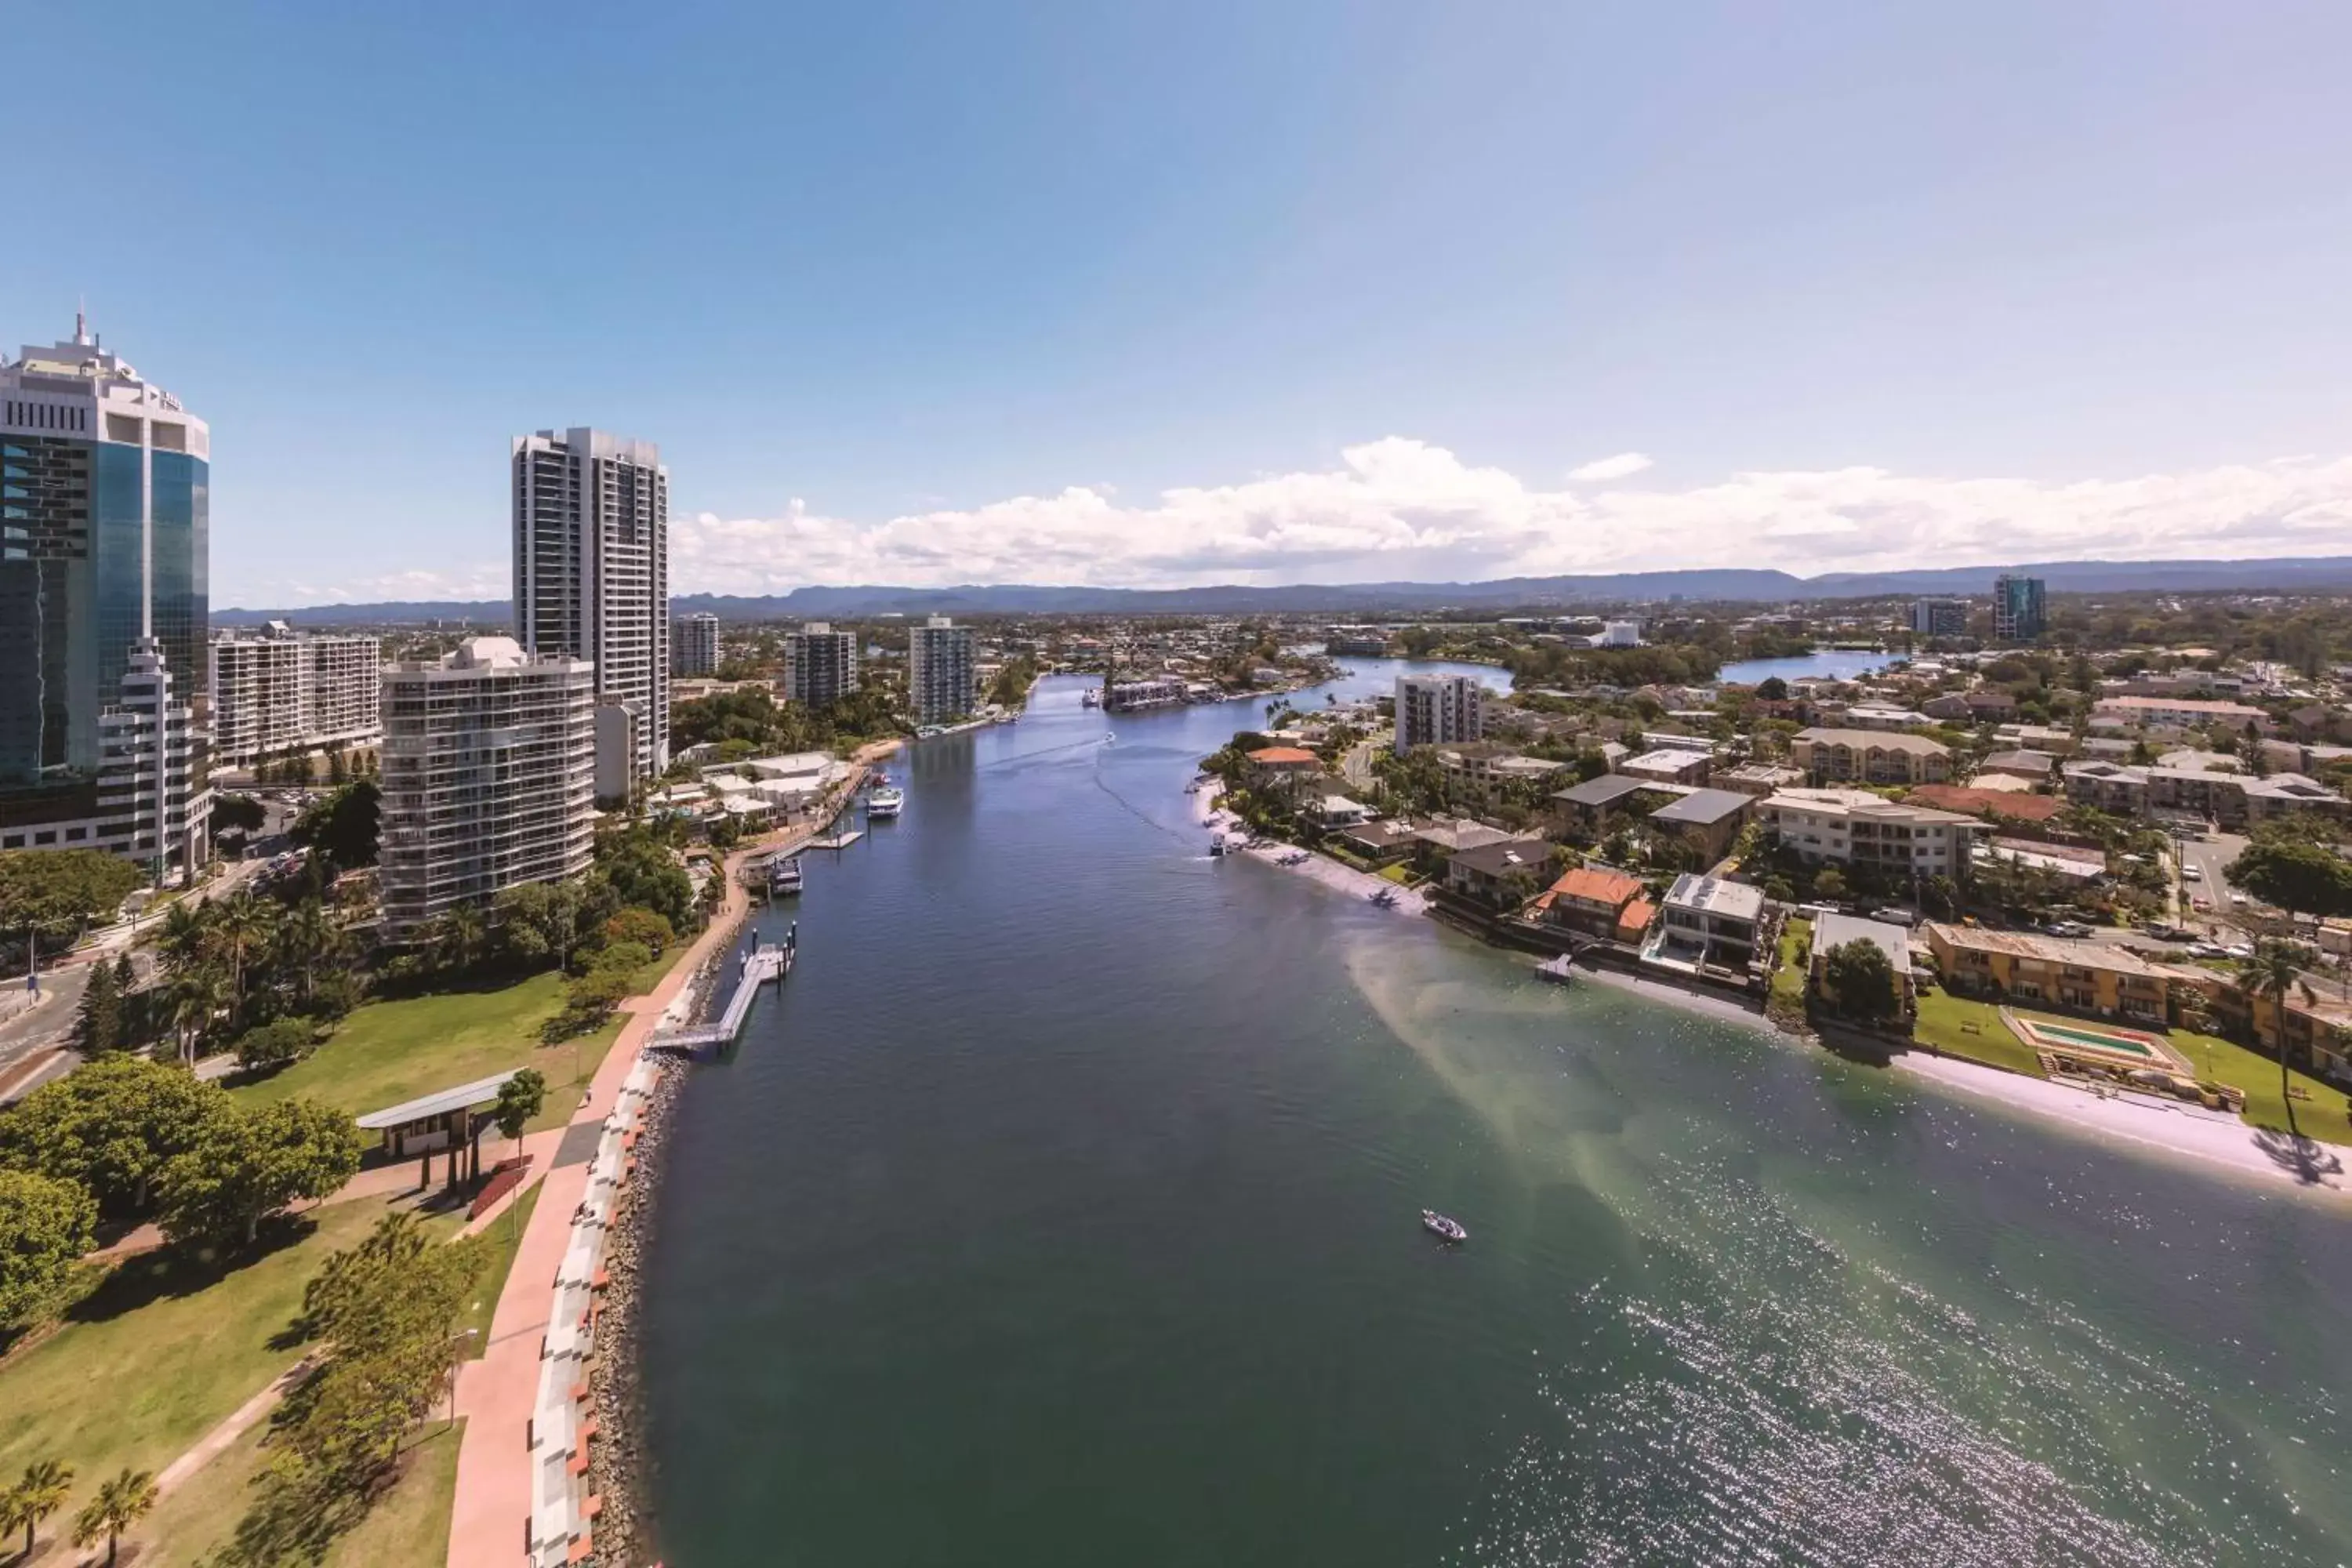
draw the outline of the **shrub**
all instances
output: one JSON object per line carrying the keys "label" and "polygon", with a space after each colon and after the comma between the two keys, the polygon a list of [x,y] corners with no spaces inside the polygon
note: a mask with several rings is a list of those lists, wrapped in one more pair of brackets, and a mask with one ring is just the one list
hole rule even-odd
{"label": "shrub", "polygon": [[609,947],[624,943],[635,943],[648,950],[650,953],[657,953],[675,942],[676,933],[670,921],[658,912],[645,908],[630,907],[623,909],[606,921],[601,929],[602,941]]}
{"label": "shrub", "polygon": [[309,1055],[315,1046],[313,1027],[306,1018],[286,1017],[248,1030],[237,1038],[234,1047],[240,1068],[250,1070],[285,1067]]}

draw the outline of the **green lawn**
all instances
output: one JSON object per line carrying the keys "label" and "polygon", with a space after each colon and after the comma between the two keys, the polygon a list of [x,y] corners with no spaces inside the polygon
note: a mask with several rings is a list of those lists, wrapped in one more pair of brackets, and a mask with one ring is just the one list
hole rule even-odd
{"label": "green lawn", "polygon": [[303,1286],[329,1252],[356,1241],[387,1209],[384,1201],[362,1200],[314,1210],[315,1226],[299,1239],[221,1276],[195,1268],[165,1252],[125,1261],[61,1330],[0,1363],[0,1476],[15,1476],[29,1462],[54,1457],[74,1466],[82,1481],[72,1506],[78,1507],[89,1482],[126,1467],[160,1471],[299,1358],[299,1347],[272,1344],[299,1310]]}
{"label": "green lawn", "polygon": [[[2177,1029],[2169,1032],[2170,1042],[2187,1057],[2198,1076],[2238,1088],[2247,1094],[2244,1120],[2255,1126],[2284,1131],[2289,1127],[2277,1060],[2218,1037]],[[2352,1144],[2352,1118],[2347,1118],[2346,1093],[2300,1072],[2291,1070],[2291,1082],[2308,1097],[2294,1101],[2294,1126],[2304,1135],[2339,1144]]]}
{"label": "green lawn", "polygon": [[[1995,1005],[1959,997],[1937,990],[1921,994],[1915,1037],[1948,1054],[2039,1077],[2039,1061],[2002,1022]],[[2167,1039],[2187,1058],[2195,1075],[2242,1089],[2248,1098],[2243,1118],[2253,1126],[2284,1131],[2289,1125],[2276,1060],[2221,1037],[2176,1028],[2166,1032]],[[2352,1144],[2352,1120],[2345,1093],[2296,1070],[2290,1079],[2308,1097],[2294,1100],[2294,1127],[2305,1135],[2338,1144]],[[2080,1021],[2030,1009],[2011,1007],[2019,1016],[2062,1024]],[[1976,1026],[1975,1033],[1965,1032],[1963,1024]]]}
{"label": "green lawn", "polygon": [[1915,1039],[1943,1053],[2034,1077],[2042,1077],[2038,1058],[2002,1021],[1994,1005],[1953,995],[1938,987],[1922,991],[1916,1000],[1916,1016],[1913,1031]]}
{"label": "green lawn", "polygon": [[[267,1103],[297,1095],[313,1096],[359,1115],[520,1067],[537,1067],[550,1081],[546,1103],[531,1130],[563,1125],[627,1019],[619,1014],[593,1034],[551,1047],[539,1043],[540,1026],[562,1009],[565,982],[552,970],[498,989],[457,992],[370,1003],[355,1009],[313,1055],[281,1072],[231,1090],[252,1103]],[[651,991],[687,949],[679,942],[633,975],[633,994]]]}
{"label": "green lawn", "polygon": [[1773,1000],[1785,1009],[1803,1013],[1808,980],[1806,968],[1799,955],[1807,951],[1811,929],[1811,921],[1791,919],[1784,924],[1778,949],[1778,963],[1771,978],[1770,990]]}

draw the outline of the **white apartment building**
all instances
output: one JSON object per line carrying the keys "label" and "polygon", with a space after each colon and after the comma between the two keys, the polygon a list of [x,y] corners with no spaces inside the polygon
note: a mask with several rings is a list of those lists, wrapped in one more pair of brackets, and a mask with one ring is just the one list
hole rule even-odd
{"label": "white apartment building", "polygon": [[940,724],[970,714],[974,706],[976,679],[973,628],[955,626],[948,616],[930,616],[925,626],[910,629],[908,699],[912,716],[918,726]]}
{"label": "white apartment building", "polygon": [[1967,878],[1974,837],[1988,825],[1968,816],[1895,802],[1864,790],[1827,788],[1790,790],[1769,796],[1758,806],[1758,819],[1785,845],[1808,862],[1870,866],[1890,873]]}
{"label": "white apartment building", "polygon": [[519,644],[527,655],[585,659],[593,663],[595,695],[629,710],[625,779],[603,780],[602,793],[613,797],[668,767],[670,680],[667,555],[667,474],[655,444],[579,426],[566,431],[545,430],[512,439],[514,584]]}
{"label": "white apartment building", "polygon": [[683,678],[713,677],[720,663],[718,616],[711,613],[696,613],[680,617],[673,631],[672,672]]}
{"label": "white apartment building", "polygon": [[1473,677],[1400,676],[1395,682],[1395,752],[1401,755],[1420,745],[1455,743],[1481,740],[1485,729],[1486,688]]}
{"label": "white apartment building", "polygon": [[[165,658],[156,638],[142,637],[134,641],[118,696],[99,716],[100,763],[96,781],[96,822],[72,825],[53,847],[98,848],[139,862],[158,884],[180,876],[192,878],[205,856],[212,796],[202,775],[202,758],[192,706],[175,697]],[[48,837],[37,831],[34,846],[49,847]],[[9,848],[25,847],[12,833],[5,842]]]}
{"label": "white apartment building", "polygon": [[378,875],[386,936],[396,941],[454,906],[485,904],[504,888],[582,875],[591,865],[594,808],[596,693],[590,662],[560,655],[530,656],[509,637],[471,637],[442,660],[393,664],[383,670],[382,828]]}
{"label": "white apartment building", "polygon": [[810,706],[822,706],[856,690],[858,684],[858,653],[854,633],[835,630],[826,622],[812,622],[784,637],[784,694],[788,700]]}
{"label": "white apartment building", "polygon": [[272,622],[258,637],[225,634],[210,644],[210,687],[214,758],[225,766],[249,767],[265,757],[343,747],[374,745],[381,738],[381,645],[378,637],[360,636],[297,636],[282,622]]}

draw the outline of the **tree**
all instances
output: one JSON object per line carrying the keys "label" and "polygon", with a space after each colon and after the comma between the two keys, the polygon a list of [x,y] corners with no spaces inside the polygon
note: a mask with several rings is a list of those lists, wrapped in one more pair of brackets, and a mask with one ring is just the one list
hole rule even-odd
{"label": "tree", "polygon": [[2252,956],[2238,961],[2233,969],[2237,983],[2248,995],[2267,999],[2273,1006],[2273,1042],[2277,1048],[2281,1068],[2283,1098],[2289,1084],[2286,1033],[2286,1002],[2299,984],[2311,955],[2299,943],[2267,937],[2258,942]]}
{"label": "tree", "polygon": [[653,911],[668,921],[673,931],[689,928],[695,916],[691,880],[665,841],[648,826],[641,824],[600,836],[591,881],[608,890],[614,900],[614,909],[633,906]]}
{"label": "tree", "polygon": [[375,864],[380,842],[380,790],[374,783],[362,779],[341,786],[306,808],[288,833],[292,841],[310,847],[340,872]]}
{"label": "tree", "polygon": [[1778,676],[1769,676],[1757,685],[1755,695],[1759,700],[1772,702],[1787,700],[1789,689],[1786,680]]}
{"label": "tree", "polygon": [[102,1484],[99,1493],[76,1518],[72,1542],[78,1548],[91,1545],[103,1536],[107,1543],[107,1564],[116,1563],[120,1535],[142,1521],[157,1502],[159,1493],[152,1473],[126,1468]]}
{"label": "tree", "polygon": [[98,1058],[68,1077],[43,1086],[0,1116],[0,1165],[80,1184],[110,1213],[136,1214],[145,1210],[152,1183],[170,1160],[195,1144],[208,1122],[232,1110],[233,1102],[219,1086],[200,1081],[182,1068],[123,1053]]}
{"label": "tree", "polygon": [[228,978],[210,963],[200,963],[183,972],[171,982],[170,994],[173,1026],[177,1037],[181,1060],[191,1067],[199,1054],[198,1047],[231,999]]}
{"label": "tree", "polygon": [[2333,848],[2305,837],[2267,832],[2254,839],[2225,869],[2228,881],[2293,915],[2306,914],[2326,918],[2352,914],[2352,865]]}
{"label": "tree", "polygon": [[12,1531],[20,1526],[25,1531],[23,1560],[29,1561],[35,1549],[37,1527],[67,1502],[75,1471],[71,1466],[53,1458],[28,1464],[19,1480],[0,1496],[0,1531]]}
{"label": "tree", "polygon": [[436,966],[459,973],[471,968],[480,951],[488,928],[480,909],[469,904],[457,904],[447,910],[434,921],[427,939]]}
{"label": "tree", "polygon": [[86,1056],[96,1056],[118,1049],[123,1042],[122,995],[114,966],[102,962],[92,963],[74,1026],[74,1047]]}
{"label": "tree", "polygon": [[1896,977],[1891,961],[1878,944],[1866,939],[1857,939],[1831,948],[1823,959],[1823,980],[1838,1012],[1844,1016],[1873,1024],[1897,1015],[1901,1006]]}
{"label": "tree", "polygon": [[241,1009],[244,1002],[246,972],[248,959],[265,948],[273,931],[275,906],[251,893],[241,892],[214,905],[209,910],[215,944],[230,963],[231,1007]]}
{"label": "tree", "polygon": [[313,1047],[313,1026],[306,1017],[288,1016],[247,1030],[238,1037],[234,1047],[239,1067],[249,1071],[285,1067],[309,1055]]}
{"label": "tree", "polygon": [[76,1261],[93,1246],[98,1205],[88,1190],[74,1183],[23,1171],[0,1170],[0,1326],[24,1322],[50,1300]]}
{"label": "tree", "polygon": [[1815,897],[1821,900],[1833,901],[1848,897],[1849,889],[1846,878],[1836,867],[1826,867],[1814,877],[1813,886]]}
{"label": "tree", "polygon": [[500,1086],[491,1117],[502,1134],[517,1144],[518,1153],[520,1141],[530,1121],[539,1114],[544,1104],[546,1087],[544,1076],[532,1068],[520,1070]]}
{"label": "tree", "polygon": [[94,922],[109,918],[145,879],[132,862],[103,851],[35,849],[0,852],[0,940],[20,942],[36,937],[47,946],[62,948]]}
{"label": "tree", "polygon": [[602,940],[609,945],[629,942],[639,944],[652,953],[662,952],[676,941],[675,931],[670,922],[656,911],[641,908],[625,908],[605,921],[600,929]]}
{"label": "tree", "polygon": [[338,1188],[357,1170],[361,1147],[360,1133],[346,1113],[312,1100],[293,1098],[248,1111],[236,1107],[209,1121],[193,1147],[176,1156],[163,1168],[159,1184],[159,1224],[171,1240],[215,1246],[251,1245],[262,1221],[299,1199],[320,1199]]}
{"label": "tree", "polygon": [[240,794],[224,793],[216,795],[212,808],[212,823],[215,830],[233,830],[249,833],[261,829],[267,822],[266,807],[254,797]]}

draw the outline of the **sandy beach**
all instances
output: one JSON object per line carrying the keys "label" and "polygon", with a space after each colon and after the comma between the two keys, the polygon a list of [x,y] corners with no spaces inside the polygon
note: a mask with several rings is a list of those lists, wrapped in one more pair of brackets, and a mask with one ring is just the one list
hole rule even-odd
{"label": "sandy beach", "polygon": [[[1372,894],[1384,889],[1394,895],[1393,911],[1417,917],[1427,912],[1427,901],[1420,892],[1404,888],[1374,874],[1360,871],[1323,855],[1309,853],[1305,859],[1291,865],[1282,865],[1282,858],[1298,853],[1296,846],[1277,841],[1241,851],[1244,856],[1278,869],[1299,875],[1331,889],[1365,901],[1369,906]],[[1207,830],[1245,834],[1246,826],[1215,805],[1223,789],[1221,781],[1213,781],[1192,795],[1194,819]]]}
{"label": "sandy beach", "polygon": [[1997,1102],[2006,1108],[2064,1123],[2090,1133],[2272,1184],[2341,1195],[2352,1194],[2341,1148],[2305,1140],[2301,1156],[2284,1135],[2257,1129],[2231,1114],[2143,1096],[2105,1096],[2063,1083],[2036,1079],[1968,1061],[1913,1050],[1895,1057],[1893,1070],[1959,1094]]}
{"label": "sandy beach", "polygon": [[1608,969],[1580,967],[1574,971],[1574,986],[1592,983],[1713,1018],[1777,1034],[1783,1033],[1759,1011],[1743,1005],[1732,997],[1703,994],[1666,983],[1644,980],[1635,973]]}

